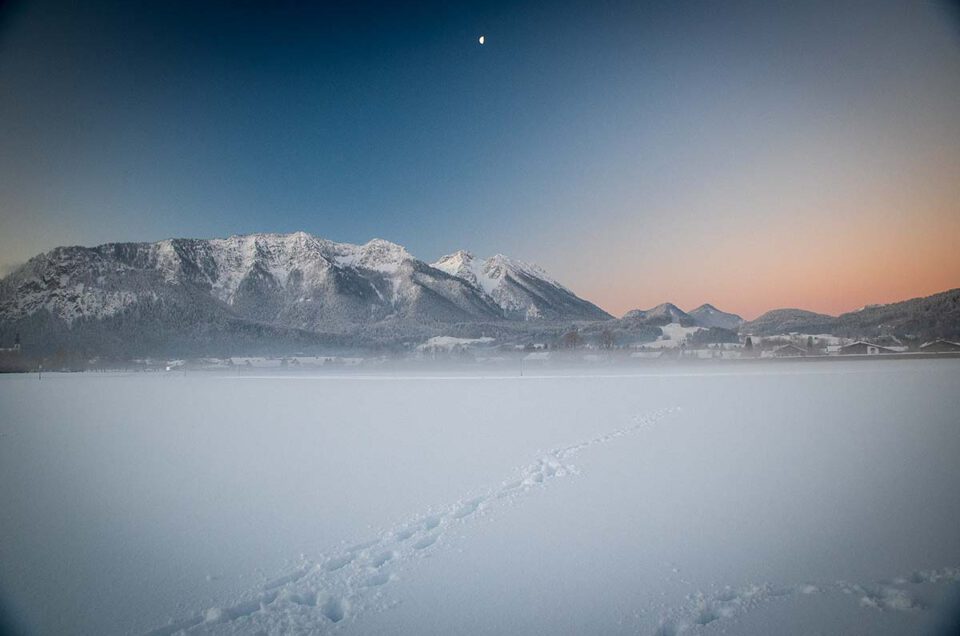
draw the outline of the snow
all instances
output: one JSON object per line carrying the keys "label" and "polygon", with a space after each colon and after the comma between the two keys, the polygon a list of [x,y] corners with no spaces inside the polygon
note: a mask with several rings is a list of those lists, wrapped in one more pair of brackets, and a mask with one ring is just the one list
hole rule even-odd
{"label": "snow", "polygon": [[491,337],[467,338],[462,338],[450,336],[436,336],[429,339],[423,343],[417,346],[417,350],[422,351],[453,350],[453,349],[470,347],[478,345],[488,345],[496,340]]}
{"label": "snow", "polygon": [[493,293],[501,281],[489,277],[485,271],[484,261],[479,261],[470,251],[459,250],[454,253],[441,258],[431,266],[453,276],[460,278],[489,295]]}
{"label": "snow", "polygon": [[515,288],[516,283],[510,281],[521,275],[540,281],[567,294],[574,294],[549,275],[539,266],[499,254],[483,260],[477,258],[470,251],[460,250],[452,254],[444,256],[430,266],[461,279],[493,299],[498,306],[509,312],[522,312],[526,320],[536,320],[542,318],[542,310],[526,296],[529,290],[521,291]]}
{"label": "snow", "polygon": [[564,291],[570,292],[537,265],[497,254],[487,259],[477,259],[470,251],[460,250],[452,254],[442,257],[430,266],[462,279],[488,295],[497,297],[497,292],[501,290],[508,274],[512,272],[519,272],[532,278],[541,280]]}
{"label": "snow", "polygon": [[0,377],[0,589],[7,613],[30,633],[353,634],[548,633],[679,634],[931,633],[941,622],[960,577],[959,429],[960,361],[838,361],[668,368],[662,373],[565,370],[483,376],[467,370],[434,377],[395,369],[383,375],[232,374],[60,374]]}
{"label": "snow", "polygon": [[[241,319],[326,333],[357,325],[357,301],[368,307],[372,323],[415,314],[427,322],[476,318],[486,320],[596,319],[605,317],[602,310],[579,298],[534,265],[498,255],[481,262],[466,252],[458,252],[436,263],[439,268],[463,279],[455,282],[413,257],[403,246],[378,238],[361,245],[335,242],[301,232],[289,234],[251,234],[212,239],[169,239],[153,243],[106,244],[93,248],[79,247],[59,248],[36,257],[1,281],[0,312],[9,322],[27,318],[45,310],[71,326],[82,319],[81,330],[97,327],[84,319],[106,319],[143,304],[176,306],[206,297],[234,307]],[[221,311],[217,302],[208,304],[213,312]]]}
{"label": "snow", "polygon": [[550,353],[546,351],[535,351],[526,354],[523,358],[523,360],[528,361],[546,361],[550,359]]}
{"label": "snow", "polygon": [[[362,245],[335,242],[315,237],[303,232],[287,234],[262,234],[240,235],[201,241],[169,239],[149,244],[138,244],[144,254],[144,262],[153,264],[166,284],[179,284],[186,278],[196,276],[209,285],[215,297],[228,304],[232,303],[243,280],[257,267],[261,267],[281,285],[285,286],[291,273],[296,270],[311,284],[323,281],[331,267],[368,269],[390,275],[398,271],[403,262],[413,258],[403,247],[381,239],[374,239]],[[98,276],[94,286],[73,279],[84,276],[88,268],[113,268],[115,274],[130,273],[133,269],[113,261],[107,262],[89,250],[78,256],[59,248],[44,257],[39,271],[20,280],[17,292],[2,310],[12,317],[29,316],[43,307],[69,324],[81,317],[107,318],[142,300],[157,301],[156,291],[136,291],[103,289],[105,276]],[[178,250],[178,244],[189,253],[186,258],[195,260],[200,266],[184,267],[185,257]],[[45,272],[48,267],[65,269],[55,281]]]}
{"label": "snow", "polygon": [[335,260],[337,264],[343,267],[361,267],[387,273],[395,273],[403,262],[414,258],[403,247],[382,239],[374,239],[361,246],[346,244],[338,244]]}
{"label": "snow", "polygon": [[652,342],[643,343],[643,348],[652,349],[676,348],[684,344],[688,336],[704,329],[700,327],[685,327],[678,323],[669,323],[660,327],[662,335]]}

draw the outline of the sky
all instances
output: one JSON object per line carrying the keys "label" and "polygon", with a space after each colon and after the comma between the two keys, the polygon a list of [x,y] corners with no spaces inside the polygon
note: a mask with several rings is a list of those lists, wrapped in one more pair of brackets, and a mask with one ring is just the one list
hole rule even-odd
{"label": "sky", "polygon": [[54,246],[302,230],[333,240],[361,243],[377,236],[399,243],[427,262],[462,247],[483,256],[499,253],[538,263],[573,290],[616,315],[670,301],[688,310],[706,302],[750,318],[775,307],[800,307],[831,314],[960,287],[960,11],[953,2],[665,2],[345,3],[222,1],[90,2],[0,2],[0,272]]}

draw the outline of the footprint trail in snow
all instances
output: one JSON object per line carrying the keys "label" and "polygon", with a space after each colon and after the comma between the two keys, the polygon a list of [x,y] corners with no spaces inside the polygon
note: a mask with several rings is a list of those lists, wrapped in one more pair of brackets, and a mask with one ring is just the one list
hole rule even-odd
{"label": "footprint trail in snow", "polygon": [[685,605],[675,609],[662,616],[654,636],[677,636],[691,632],[695,633],[707,625],[722,624],[742,616],[766,604],[796,597],[816,595],[840,595],[849,598],[862,607],[884,612],[914,612],[926,609],[924,604],[912,591],[913,586],[932,585],[949,585],[960,582],[960,567],[946,567],[940,569],[918,570],[906,576],[870,584],[857,584],[844,581],[825,583],[806,583],[789,586],[780,586],[768,583],[746,585],[739,587],[726,587],[708,592],[699,592],[689,595]]}
{"label": "footprint trail in snow", "polygon": [[397,571],[435,548],[448,531],[469,521],[494,505],[512,500],[557,478],[578,472],[567,461],[585,449],[631,434],[679,410],[671,407],[635,417],[631,425],[573,445],[547,452],[536,461],[522,469],[518,477],[480,495],[463,499],[443,511],[421,515],[414,520],[386,531],[376,538],[302,566],[269,582],[259,590],[225,607],[214,607],[148,632],[149,636],[169,636],[175,634],[212,634],[255,633],[314,634],[330,631],[364,611],[383,609],[382,590],[398,578]]}

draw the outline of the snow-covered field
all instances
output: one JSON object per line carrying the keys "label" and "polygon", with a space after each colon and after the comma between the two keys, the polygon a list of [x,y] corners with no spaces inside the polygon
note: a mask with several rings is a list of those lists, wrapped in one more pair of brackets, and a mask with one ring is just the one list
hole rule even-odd
{"label": "snow-covered field", "polygon": [[960,361],[831,361],[667,368],[616,374],[551,371],[523,377],[306,375],[90,374],[0,377],[0,605],[21,632],[41,634],[237,633],[440,634],[932,634],[944,630],[960,605]]}

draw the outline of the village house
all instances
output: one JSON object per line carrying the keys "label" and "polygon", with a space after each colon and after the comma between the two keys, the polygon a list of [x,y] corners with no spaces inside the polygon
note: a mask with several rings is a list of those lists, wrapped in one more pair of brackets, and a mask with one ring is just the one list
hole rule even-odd
{"label": "village house", "polygon": [[939,339],[926,343],[920,346],[920,351],[924,353],[960,353],[960,343],[950,341],[942,339]]}
{"label": "village house", "polygon": [[772,350],[769,357],[781,358],[786,357],[802,357],[807,355],[808,351],[801,347],[791,343],[789,343],[777,347]]}
{"label": "village house", "polygon": [[842,355],[871,355],[897,353],[894,349],[863,341],[858,341],[853,343],[841,346],[838,352]]}

